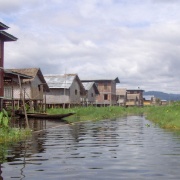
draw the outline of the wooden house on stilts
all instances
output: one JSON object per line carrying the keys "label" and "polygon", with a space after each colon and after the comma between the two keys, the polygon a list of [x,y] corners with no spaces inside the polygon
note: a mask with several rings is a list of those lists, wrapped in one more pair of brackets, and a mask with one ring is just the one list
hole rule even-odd
{"label": "wooden house on stilts", "polygon": [[[23,97],[27,106],[32,112],[35,111],[39,111],[43,112],[45,109],[45,104],[43,94],[44,96],[44,92],[49,91],[49,88],[40,69],[41,68],[27,68],[23,69],[9,69],[9,71],[30,77],[27,79],[23,79],[22,82],[22,91]],[[13,100],[17,108],[21,108],[21,99],[22,99],[20,90],[19,83],[13,83],[13,92],[12,91]],[[10,88],[12,85],[11,83],[6,83],[5,88],[6,89]]]}
{"label": "wooden house on stilts", "polygon": [[4,24],[0,22],[0,111],[2,110],[4,95],[4,79],[3,81],[4,77],[4,42],[12,41],[16,41],[17,39],[17,38],[9,34],[2,30],[5,30],[9,28],[9,27]]}
{"label": "wooden house on stilts", "polygon": [[67,107],[76,106],[81,104],[81,97],[85,95],[86,92],[85,91],[84,87],[81,82],[77,74],[64,74],[58,75],[52,74],[54,75],[46,75],[44,76],[46,81],[47,82],[50,89],[50,93],[49,91],[46,95],[46,103],[49,108],[52,107]]}
{"label": "wooden house on stilts", "polygon": [[82,101],[81,99],[83,106],[96,105],[96,98],[99,94],[99,91],[97,87],[95,82],[84,82],[82,83],[86,91],[86,93],[84,97],[82,97]]}
{"label": "wooden house on stilts", "polygon": [[95,79],[85,80],[81,80],[82,83],[89,82],[95,82],[99,92],[99,94],[100,95],[96,96],[96,105],[99,106],[108,106],[115,105],[117,104],[116,93],[116,84],[120,82],[118,77],[114,79]]}

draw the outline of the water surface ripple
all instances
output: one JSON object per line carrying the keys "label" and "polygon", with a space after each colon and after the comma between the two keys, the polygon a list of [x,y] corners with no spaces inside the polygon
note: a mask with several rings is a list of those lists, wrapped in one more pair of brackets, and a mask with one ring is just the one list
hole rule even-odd
{"label": "water surface ripple", "polygon": [[18,143],[9,149],[6,163],[1,164],[1,177],[5,179],[47,180],[52,179],[71,180],[69,179],[77,180],[96,179],[94,180],[127,179],[127,180],[134,179],[158,179],[180,179],[180,136],[176,133],[161,129],[147,121],[144,117],[138,116],[131,116],[112,120],[106,120],[95,122],[88,122],[71,125],[62,125],[55,128],[50,128],[42,132],[36,133],[33,138],[25,142]]}

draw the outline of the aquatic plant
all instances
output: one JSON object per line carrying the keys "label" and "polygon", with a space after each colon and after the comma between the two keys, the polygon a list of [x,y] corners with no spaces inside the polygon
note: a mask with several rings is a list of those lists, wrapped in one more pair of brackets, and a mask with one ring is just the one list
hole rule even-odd
{"label": "aquatic plant", "polygon": [[92,106],[86,107],[78,107],[66,109],[60,108],[48,109],[48,113],[54,114],[63,113],[68,113],[72,112],[76,114],[65,119],[69,122],[73,122],[89,120],[94,120],[111,119],[128,115],[145,115],[147,119],[151,120],[152,121],[156,124],[163,128],[174,129],[180,129],[180,102],[176,102],[165,106],[154,106],[134,107],[127,107],[129,108],[117,106],[101,107],[96,107]]}
{"label": "aquatic plant", "polygon": [[12,142],[16,142],[30,135],[31,134],[31,130],[29,129],[24,129],[14,128],[10,127],[9,123],[10,121],[10,119],[7,112],[3,109],[0,113],[0,144]]}
{"label": "aquatic plant", "polygon": [[8,128],[9,126],[8,127],[9,121],[8,113],[3,109],[0,113],[0,128]]}
{"label": "aquatic plant", "polygon": [[176,102],[166,106],[153,106],[147,109],[149,110],[146,111],[147,116],[147,120],[148,119],[159,125],[159,126],[163,128],[174,129],[180,129],[180,102]]}
{"label": "aquatic plant", "polygon": [[65,119],[68,120],[66,121],[73,122],[80,121],[93,120],[93,121],[105,119],[112,119],[118,117],[124,116],[126,115],[141,114],[143,113],[143,109],[138,107],[128,108],[117,106],[99,107],[89,106],[87,107],[79,107],[71,108],[67,109],[59,108],[48,109],[48,113],[52,114],[65,113],[74,113],[76,114]]}

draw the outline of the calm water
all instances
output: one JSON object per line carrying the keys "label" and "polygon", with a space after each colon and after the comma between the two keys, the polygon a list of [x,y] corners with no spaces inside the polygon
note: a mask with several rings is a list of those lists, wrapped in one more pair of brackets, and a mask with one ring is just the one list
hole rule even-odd
{"label": "calm water", "polygon": [[[148,121],[144,117],[138,116],[129,117],[111,120],[107,120],[96,122],[89,122],[71,125],[64,124],[57,122],[50,122],[48,121],[33,125],[36,129],[40,128],[39,126],[48,128],[44,131],[40,131],[33,136],[33,138],[25,142],[21,142],[8,149],[7,162],[2,164],[1,165],[1,171],[0,179],[15,179],[38,180],[57,180],[82,180],[91,179],[95,180],[126,179],[128,180],[133,179],[164,179],[180,179],[180,136],[176,133],[166,131],[155,126]],[[53,126],[55,128],[49,128]]]}

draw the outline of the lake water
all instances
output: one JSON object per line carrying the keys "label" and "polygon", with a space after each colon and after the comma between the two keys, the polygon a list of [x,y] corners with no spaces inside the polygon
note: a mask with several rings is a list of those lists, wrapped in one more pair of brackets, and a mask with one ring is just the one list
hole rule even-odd
{"label": "lake water", "polygon": [[[56,121],[46,121],[35,123],[31,123],[38,132],[30,139],[24,142],[18,143],[8,149],[6,158],[7,162],[1,164],[0,169],[0,179],[50,180],[85,180],[89,179],[98,180],[110,180],[123,179],[127,180],[136,179],[138,180],[143,179],[152,179],[161,180],[180,179],[180,135],[176,132],[171,132],[161,129],[145,119],[143,116],[130,116],[128,117],[111,120],[106,120],[95,122],[91,122],[79,123],[70,125],[61,123]],[[43,131],[39,131],[42,127],[47,129]]]}

